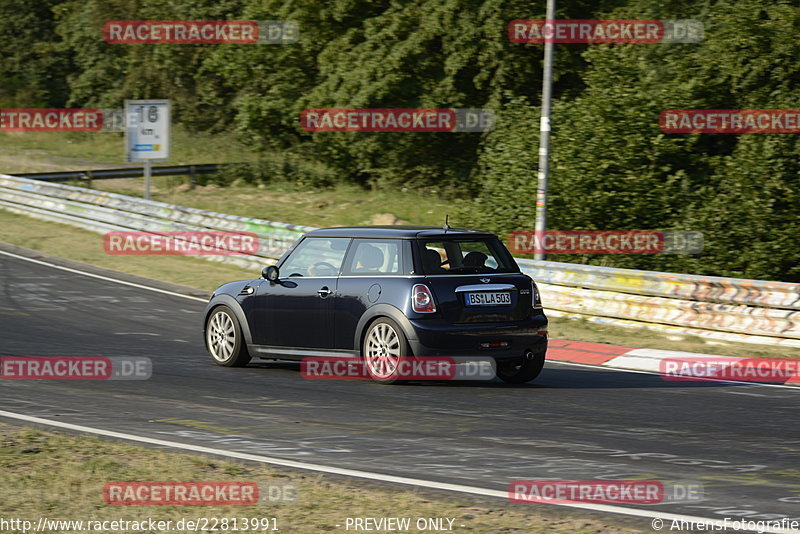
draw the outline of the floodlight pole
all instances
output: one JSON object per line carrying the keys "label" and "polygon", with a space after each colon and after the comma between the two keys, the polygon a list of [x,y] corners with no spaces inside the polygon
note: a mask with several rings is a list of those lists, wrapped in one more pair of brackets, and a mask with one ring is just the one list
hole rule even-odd
{"label": "floodlight pole", "polygon": [[[542,98],[540,126],[539,160],[538,169],[538,181],[536,201],[535,243],[539,244],[540,251],[543,243],[544,233],[547,228],[547,198],[549,174],[549,170],[551,97],[552,93],[552,71],[555,30],[551,28],[549,39],[544,27],[545,37],[543,75]],[[547,0],[546,17],[546,23],[554,24],[555,16],[555,0]],[[546,256],[542,251],[535,253],[535,259],[544,260]]]}

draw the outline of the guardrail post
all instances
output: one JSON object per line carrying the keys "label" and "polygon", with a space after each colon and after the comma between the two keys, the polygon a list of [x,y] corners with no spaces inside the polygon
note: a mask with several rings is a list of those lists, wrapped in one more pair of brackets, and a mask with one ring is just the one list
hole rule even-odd
{"label": "guardrail post", "polygon": [[195,171],[195,167],[194,165],[190,165],[189,167],[190,171],[190,190],[194,189],[196,185]]}

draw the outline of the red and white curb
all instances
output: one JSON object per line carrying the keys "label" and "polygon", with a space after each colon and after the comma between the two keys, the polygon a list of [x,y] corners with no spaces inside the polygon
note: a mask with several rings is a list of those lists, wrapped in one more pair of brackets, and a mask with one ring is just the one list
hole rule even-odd
{"label": "red and white curb", "polygon": [[[592,342],[574,341],[559,339],[550,339],[548,344],[547,359],[553,361],[559,361],[646,372],[657,374],[661,373],[661,362],[666,359],[691,360],[704,361],[710,359],[723,363],[733,363],[745,360],[753,360],[753,358],[722,356],[717,355],[655,349],[646,349]],[[800,386],[800,376],[795,375],[785,381],[783,385]]]}

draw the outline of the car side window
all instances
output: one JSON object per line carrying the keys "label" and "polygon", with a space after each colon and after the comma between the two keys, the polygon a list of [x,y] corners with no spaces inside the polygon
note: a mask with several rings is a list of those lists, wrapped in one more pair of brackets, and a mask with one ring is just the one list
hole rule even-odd
{"label": "car side window", "polygon": [[350,238],[334,238],[308,237],[297,246],[281,266],[282,276],[293,277],[322,277],[337,276],[349,244]]}
{"label": "car side window", "polygon": [[347,275],[388,275],[404,273],[403,252],[403,240],[389,240],[355,239],[353,247],[353,251],[350,255],[343,273]]}

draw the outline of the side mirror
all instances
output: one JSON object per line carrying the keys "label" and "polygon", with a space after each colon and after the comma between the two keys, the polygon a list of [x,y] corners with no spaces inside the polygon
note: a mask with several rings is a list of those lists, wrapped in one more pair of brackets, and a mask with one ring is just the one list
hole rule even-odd
{"label": "side mirror", "polygon": [[262,277],[266,279],[271,282],[276,282],[279,277],[279,271],[278,267],[274,265],[266,266],[262,271]]}

